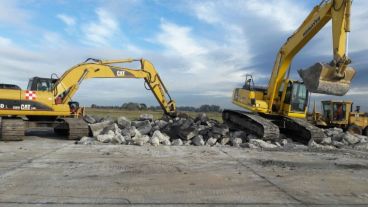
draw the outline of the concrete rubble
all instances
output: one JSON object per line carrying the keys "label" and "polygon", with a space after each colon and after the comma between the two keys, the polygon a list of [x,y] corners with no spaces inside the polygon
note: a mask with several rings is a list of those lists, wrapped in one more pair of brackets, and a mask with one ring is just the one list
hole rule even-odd
{"label": "concrete rubble", "polygon": [[226,125],[215,120],[209,119],[205,113],[200,113],[194,118],[189,117],[188,115],[182,114],[174,118],[165,115],[160,119],[155,120],[153,115],[147,114],[141,115],[138,120],[132,121],[123,116],[113,120],[106,118],[101,118],[88,115],[84,117],[85,121],[89,123],[90,128],[92,132],[92,137],[84,137],[76,143],[89,145],[94,144],[117,144],[136,145],[140,146],[144,145],[161,146],[187,146],[191,145],[198,146],[228,146],[258,149],[308,149],[331,150],[343,148],[347,148],[361,150],[368,150],[368,138],[365,136],[353,134],[346,132],[339,128],[324,129],[325,138],[318,141],[310,140],[307,146],[296,142],[282,134],[279,138],[269,141],[260,139],[255,135],[245,131],[231,129]]}

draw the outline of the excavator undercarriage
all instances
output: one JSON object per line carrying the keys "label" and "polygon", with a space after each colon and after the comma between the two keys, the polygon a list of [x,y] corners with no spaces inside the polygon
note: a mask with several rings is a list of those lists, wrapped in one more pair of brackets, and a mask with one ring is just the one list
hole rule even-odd
{"label": "excavator undercarriage", "polygon": [[279,139],[281,133],[291,137],[296,141],[306,144],[312,139],[318,142],[322,140],[325,136],[322,130],[303,119],[285,117],[283,116],[271,116],[263,114],[258,114],[250,112],[241,111],[233,110],[223,110],[223,121],[227,124],[232,128],[237,129],[242,129],[253,133],[258,136],[264,140],[275,140]]}

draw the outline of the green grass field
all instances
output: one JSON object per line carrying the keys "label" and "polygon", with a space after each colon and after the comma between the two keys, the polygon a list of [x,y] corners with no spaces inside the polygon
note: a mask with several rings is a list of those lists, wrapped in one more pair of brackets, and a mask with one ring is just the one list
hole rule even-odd
{"label": "green grass field", "polygon": [[[139,116],[141,114],[152,114],[154,117],[154,119],[158,119],[162,117],[163,113],[162,111],[154,111],[146,110],[138,111],[140,110],[135,111],[131,111],[116,109],[102,109],[90,108],[86,108],[86,114],[99,116],[106,117],[116,118],[122,116],[124,116],[131,120],[136,120]],[[222,122],[222,118],[221,113],[217,112],[208,112],[210,113],[206,113],[209,118],[212,119]],[[195,118],[198,113],[196,112],[183,112],[194,118]]]}

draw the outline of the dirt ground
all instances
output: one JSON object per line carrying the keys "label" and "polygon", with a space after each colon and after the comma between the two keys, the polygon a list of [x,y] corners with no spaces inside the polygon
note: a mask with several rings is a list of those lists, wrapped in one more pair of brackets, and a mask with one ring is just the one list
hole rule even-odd
{"label": "dirt ground", "polygon": [[199,206],[368,206],[368,153],[363,152],[343,151],[322,152],[301,150],[295,151],[264,151],[230,147],[161,146],[157,147],[147,146],[105,145],[74,145],[75,142],[47,136],[29,136],[23,142],[0,142],[0,206],[121,206],[134,204],[138,206],[156,206],[160,205]]}

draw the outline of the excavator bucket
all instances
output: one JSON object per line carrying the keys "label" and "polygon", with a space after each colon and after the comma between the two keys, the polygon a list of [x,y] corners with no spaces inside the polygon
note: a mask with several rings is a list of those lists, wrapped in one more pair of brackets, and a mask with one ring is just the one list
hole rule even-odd
{"label": "excavator bucket", "polygon": [[351,67],[346,67],[345,74],[343,78],[338,78],[336,75],[336,68],[327,64],[320,63],[316,63],[315,65],[304,70],[299,70],[298,72],[308,90],[313,93],[318,93],[322,94],[342,96],[346,94],[350,88],[351,81],[355,74],[355,70]]}

